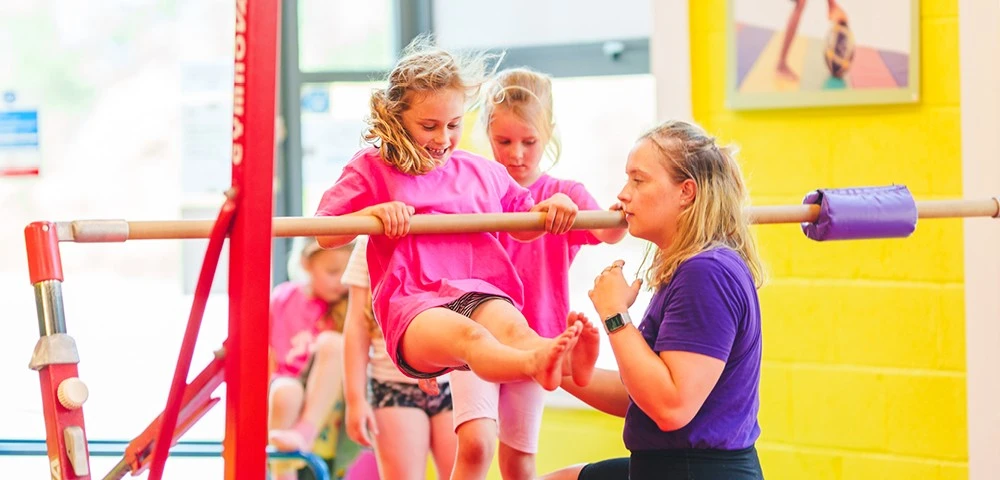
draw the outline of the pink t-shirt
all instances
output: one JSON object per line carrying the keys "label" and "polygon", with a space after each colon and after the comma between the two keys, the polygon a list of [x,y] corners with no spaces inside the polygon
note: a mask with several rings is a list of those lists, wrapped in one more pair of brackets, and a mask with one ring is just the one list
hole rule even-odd
{"label": "pink t-shirt", "polygon": [[[367,258],[373,291],[373,311],[385,337],[387,350],[393,361],[399,366],[398,349],[405,330],[416,315],[430,308],[442,306],[472,291],[509,297],[518,309],[522,304],[522,285],[499,239],[499,232],[481,233],[409,235],[394,241],[380,235],[370,237]],[[493,213],[528,211],[534,204],[530,193],[511,179],[500,164],[460,150],[454,152],[448,162],[426,174],[416,176],[402,173],[381,159],[377,149],[372,147],[361,150],[345,167],[336,184],[324,193],[317,212],[321,216],[345,215],[379,203],[398,201],[414,207],[416,214]]]}
{"label": "pink t-shirt", "polygon": [[[573,230],[563,235],[545,235],[529,243],[519,242],[505,233],[501,233],[501,241],[509,255],[524,286],[525,305],[522,311],[530,326],[542,337],[553,338],[566,329],[566,316],[569,312],[569,268],[581,246],[602,243],[595,235],[587,230]],[[544,174],[529,187],[533,198],[541,202],[557,193],[564,193],[582,210],[602,210],[597,202],[580,182],[558,179]]]}
{"label": "pink t-shirt", "polygon": [[278,364],[274,376],[298,376],[307,364],[314,339],[320,332],[318,322],[325,312],[328,305],[322,299],[310,296],[306,285],[296,282],[285,282],[275,287],[271,295],[270,310],[270,344]]}

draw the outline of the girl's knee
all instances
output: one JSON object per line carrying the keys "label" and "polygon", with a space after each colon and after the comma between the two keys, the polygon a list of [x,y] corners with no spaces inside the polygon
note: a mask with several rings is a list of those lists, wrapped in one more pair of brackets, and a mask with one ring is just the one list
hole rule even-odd
{"label": "girl's knee", "polygon": [[314,344],[315,353],[321,355],[334,355],[339,356],[343,350],[344,344],[343,335],[337,332],[329,331],[322,331],[316,338]]}
{"label": "girl's knee", "polygon": [[475,439],[477,440],[466,441],[460,440],[457,452],[458,461],[471,465],[471,464],[480,465],[488,464],[492,461],[494,450],[493,444],[483,439]]}
{"label": "girl's knee", "polygon": [[535,470],[535,456],[529,453],[523,452],[508,448],[505,452],[502,446],[498,462],[503,479],[529,479],[534,478]]}
{"label": "girl's knee", "polygon": [[467,344],[477,344],[492,336],[487,329],[481,325],[472,321],[469,321],[456,332],[456,338],[461,341]]}
{"label": "girl's knee", "polygon": [[457,460],[468,465],[476,464],[480,465],[492,462],[496,446],[496,437],[495,428],[490,425],[475,425],[482,422],[475,421],[468,422],[459,428],[458,439]]}
{"label": "girl's knee", "polygon": [[294,379],[281,377],[274,380],[270,387],[270,397],[272,410],[290,411],[299,409],[303,401],[304,395],[304,388],[300,382]]}
{"label": "girl's knee", "polygon": [[494,316],[491,329],[495,331],[498,337],[504,338],[516,342],[523,341],[539,335],[531,328],[522,313],[515,308],[509,303],[504,301],[496,300],[490,306],[496,307],[487,310],[483,310],[481,314]]}

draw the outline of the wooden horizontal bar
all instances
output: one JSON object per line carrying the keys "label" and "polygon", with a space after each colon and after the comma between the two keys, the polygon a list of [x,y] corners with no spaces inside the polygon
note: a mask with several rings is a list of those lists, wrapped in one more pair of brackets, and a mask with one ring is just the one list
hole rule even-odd
{"label": "wooden horizontal bar", "polygon": [[[56,223],[59,241],[88,242],[120,242],[128,240],[208,238],[214,220],[127,221],[121,220],[78,220]],[[463,233],[489,231],[536,231],[544,229],[545,213],[526,213],[413,215],[410,220],[410,234],[447,233]],[[285,237],[364,234],[377,235],[382,233],[382,224],[375,216],[346,216],[334,217],[275,217],[273,223],[273,237]],[[990,198],[982,200],[938,200],[917,202],[918,218],[1000,217],[1000,199]],[[802,223],[815,221],[820,211],[820,205],[751,206],[747,212],[751,222],[757,224]],[[621,213],[609,211],[579,211],[572,229],[597,229],[623,227],[627,226]]]}

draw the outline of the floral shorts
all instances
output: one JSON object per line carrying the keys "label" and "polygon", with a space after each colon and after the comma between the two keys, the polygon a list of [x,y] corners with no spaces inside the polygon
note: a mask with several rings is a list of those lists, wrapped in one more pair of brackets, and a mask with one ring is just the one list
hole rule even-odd
{"label": "floral shorts", "polygon": [[373,409],[394,407],[415,408],[423,410],[430,418],[440,413],[452,410],[452,398],[449,382],[439,384],[439,395],[429,395],[419,389],[417,384],[390,381],[384,382],[371,378],[368,385],[369,401]]}

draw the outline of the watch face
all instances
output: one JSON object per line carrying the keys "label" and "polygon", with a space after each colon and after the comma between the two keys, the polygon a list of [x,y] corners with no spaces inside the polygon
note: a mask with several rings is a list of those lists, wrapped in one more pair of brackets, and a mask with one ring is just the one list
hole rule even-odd
{"label": "watch face", "polygon": [[612,332],[623,327],[625,323],[620,312],[605,320],[606,327],[608,332]]}

